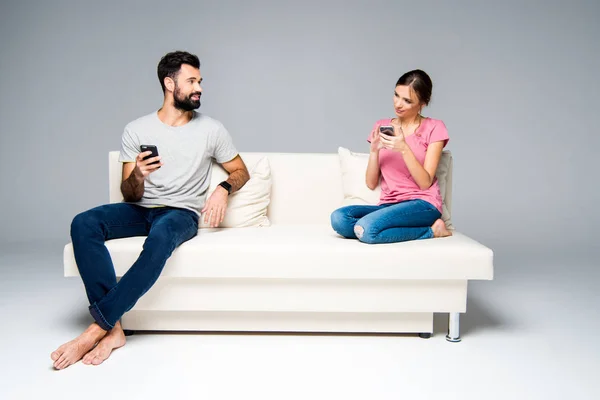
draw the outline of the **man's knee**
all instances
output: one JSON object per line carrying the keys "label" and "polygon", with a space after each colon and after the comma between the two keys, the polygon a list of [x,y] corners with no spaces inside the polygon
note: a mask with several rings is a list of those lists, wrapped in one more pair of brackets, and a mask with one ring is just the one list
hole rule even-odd
{"label": "man's knee", "polygon": [[96,214],[93,210],[89,210],[78,214],[74,218],[71,223],[71,236],[79,236],[84,234],[92,230],[98,226],[100,221]]}

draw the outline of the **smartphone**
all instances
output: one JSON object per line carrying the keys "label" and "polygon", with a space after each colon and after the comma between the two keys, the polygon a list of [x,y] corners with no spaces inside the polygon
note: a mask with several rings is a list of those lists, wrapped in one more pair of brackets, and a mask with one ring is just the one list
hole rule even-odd
{"label": "smartphone", "polygon": [[[150,158],[159,156],[157,148],[155,145],[140,145],[140,152],[152,151],[152,154],[144,158],[144,160]],[[150,163],[150,165],[159,163],[159,161],[154,161],[156,162]]]}
{"label": "smartphone", "polygon": [[395,136],[394,130],[393,126],[388,125],[384,125],[379,127],[379,132],[386,135],[391,136]]}

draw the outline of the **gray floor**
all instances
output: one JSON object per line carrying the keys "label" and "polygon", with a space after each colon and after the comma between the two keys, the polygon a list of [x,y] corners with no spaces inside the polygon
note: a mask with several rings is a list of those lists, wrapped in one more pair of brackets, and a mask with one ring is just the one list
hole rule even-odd
{"label": "gray floor", "polygon": [[56,347],[82,331],[90,321],[86,311],[83,287],[78,279],[62,277],[62,244],[3,247],[0,257],[0,315],[2,323],[2,353],[0,399],[36,399],[50,396],[63,399],[157,399],[161,398],[252,399],[594,399],[600,398],[598,375],[600,368],[600,345],[596,337],[600,327],[598,308],[600,304],[598,260],[593,257],[548,256],[496,254],[496,279],[491,282],[474,282],[469,289],[468,312],[461,319],[463,342],[453,345],[444,340],[446,316],[436,316],[436,335],[428,341],[411,336],[254,335],[171,334],[135,335],[103,365],[96,367],[77,364],[63,371],[53,371],[49,355]]}

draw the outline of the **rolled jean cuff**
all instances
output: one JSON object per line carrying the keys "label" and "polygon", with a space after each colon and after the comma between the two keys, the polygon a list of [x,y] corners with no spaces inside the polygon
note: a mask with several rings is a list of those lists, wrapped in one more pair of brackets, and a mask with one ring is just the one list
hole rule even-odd
{"label": "rolled jean cuff", "polygon": [[103,329],[107,331],[113,330],[114,326],[114,325],[109,324],[104,317],[98,308],[96,304],[94,304],[89,306],[89,310],[96,323]]}

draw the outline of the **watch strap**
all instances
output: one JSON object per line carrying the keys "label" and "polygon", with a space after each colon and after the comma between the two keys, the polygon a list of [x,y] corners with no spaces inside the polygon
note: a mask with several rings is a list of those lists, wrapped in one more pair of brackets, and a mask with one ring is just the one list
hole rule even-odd
{"label": "watch strap", "polygon": [[228,182],[224,181],[222,182],[220,182],[219,185],[220,186],[227,190],[228,194],[231,194],[232,186]]}

